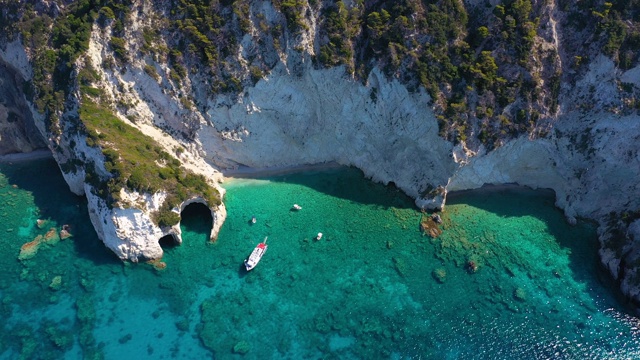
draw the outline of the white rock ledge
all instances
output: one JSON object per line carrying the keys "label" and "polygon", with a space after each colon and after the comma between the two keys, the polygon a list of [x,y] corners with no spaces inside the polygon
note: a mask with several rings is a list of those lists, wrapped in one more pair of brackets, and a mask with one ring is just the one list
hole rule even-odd
{"label": "white rock ledge", "polygon": [[[132,261],[159,259],[163,257],[163,250],[159,243],[160,238],[168,235],[172,236],[178,244],[182,243],[180,223],[166,228],[159,227],[151,220],[151,213],[159,209],[166,198],[166,193],[157,193],[153,195],[143,194],[121,190],[121,202],[131,204],[146,204],[144,209],[129,207],[123,208],[115,207],[110,209],[104,200],[93,193],[90,186],[86,185],[85,192],[89,201],[90,217],[99,237],[109,249],[113,251],[120,259]],[[210,236],[210,240],[215,240],[222,224],[226,217],[226,210],[223,204],[215,209],[209,206],[204,199],[198,197],[183,202],[179,207],[180,212],[193,203],[201,203],[210,208],[213,222]],[[178,213],[178,208],[174,209]]]}

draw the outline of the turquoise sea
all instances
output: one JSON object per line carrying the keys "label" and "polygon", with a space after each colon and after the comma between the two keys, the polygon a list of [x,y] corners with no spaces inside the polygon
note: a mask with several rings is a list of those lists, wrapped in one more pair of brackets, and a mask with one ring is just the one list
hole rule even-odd
{"label": "turquoise sea", "polygon": [[[640,321],[627,314],[597,266],[595,229],[592,224],[567,225],[551,193],[517,188],[493,188],[451,195],[442,216],[441,235],[434,239],[422,233],[419,224],[424,216],[400,190],[367,181],[357,169],[340,169],[276,176],[263,179],[235,179],[226,182],[228,218],[215,244],[207,241],[211,220],[205,208],[193,204],[183,212],[183,244],[177,247],[163,241],[166,252],[161,263],[122,263],[100,243],[90,223],[84,198],[71,194],[52,159],[0,165],[0,327],[0,359],[506,359],[640,359]],[[242,263],[256,244],[268,236],[268,251],[258,266],[247,274]],[[66,224],[73,237],[61,240],[57,235]],[[303,207],[300,211],[290,211],[294,202]],[[318,231],[324,234],[320,241],[314,239]]]}

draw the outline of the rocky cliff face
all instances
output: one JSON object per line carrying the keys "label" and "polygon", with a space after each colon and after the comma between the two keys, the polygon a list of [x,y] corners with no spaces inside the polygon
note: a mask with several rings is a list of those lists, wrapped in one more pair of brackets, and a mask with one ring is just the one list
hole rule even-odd
{"label": "rocky cliff face", "polygon": [[445,185],[457,167],[452,157],[453,145],[438,136],[438,128],[434,113],[424,106],[430,99],[425,92],[409,93],[405,87],[397,81],[388,79],[376,69],[372,71],[364,85],[349,79],[340,67],[328,70],[315,70],[309,67],[301,76],[289,76],[283,69],[275,69],[269,77],[258,82],[255,87],[245,89],[243,96],[232,102],[227,98],[211,99],[206,115],[212,121],[195,133],[208,160],[220,166],[235,166],[239,164],[252,167],[284,166],[332,162],[358,167],[375,181],[386,183],[392,182],[425,206],[436,207],[442,205],[432,197],[426,198],[432,184]]}
{"label": "rocky cliff face", "polygon": [[[597,50],[575,48],[575,41],[582,35],[566,30],[569,14],[560,10],[555,3],[533,4],[545,22],[532,40],[533,58],[527,66],[508,59],[514,52],[508,47],[495,46],[498,71],[505,76],[522,74],[536,91],[536,99],[523,95],[522,85],[501,85],[500,76],[490,79],[491,61],[486,54],[478,56],[476,75],[461,92],[443,85],[439,92],[406,79],[373,61],[354,76],[359,60],[337,61],[339,66],[318,66],[318,57],[327,55],[326,40],[332,36],[326,25],[324,2],[302,6],[299,30],[284,29],[292,18],[284,9],[269,2],[248,2],[248,7],[221,14],[245,30],[235,44],[225,43],[224,66],[207,72],[183,54],[165,50],[195,36],[194,30],[180,20],[190,37],[176,39],[148,29],[170,17],[171,4],[136,1],[123,29],[108,14],[91,25],[87,52],[75,62],[75,72],[90,68],[95,74],[84,85],[100,91],[101,97],[118,119],[153,137],[158,144],[186,167],[207,177],[211,185],[217,187],[221,171],[242,165],[257,168],[333,162],[358,167],[376,182],[393,183],[415,199],[420,208],[440,208],[445,204],[447,192],[477,188],[485,184],[517,183],[535,188],[553,188],[557,203],[572,223],[578,218],[592,219],[600,223],[601,259],[628,296],[640,304],[640,247],[637,218],[640,207],[640,173],[640,117],[632,102],[640,89],[640,66],[627,66],[625,71]],[[87,141],[87,134],[76,131],[79,105],[86,90],[75,82],[56,134],[26,117],[25,126],[36,126],[48,141],[73,192],[87,194],[93,223],[105,244],[123,259],[158,258],[163,254],[157,239],[170,233],[179,240],[179,226],[161,228],[150,216],[161,208],[170,190],[147,193],[123,189],[118,197],[125,206],[111,207],[86,178],[93,173],[109,178],[104,153]],[[502,22],[530,19],[530,15],[492,5],[485,15],[497,12],[501,24],[488,26],[487,31],[499,31]],[[8,47],[0,55],[28,80],[29,67],[18,61],[20,50]],[[526,125],[493,126],[486,112],[492,105],[501,110],[498,120],[507,124],[510,116],[530,123]],[[224,206],[214,207],[212,239],[224,220]],[[520,91],[512,98],[499,92],[499,85]],[[475,39],[481,48],[499,40],[488,37]],[[172,208],[178,213],[190,202],[205,199],[193,197]],[[494,135],[504,133],[489,142],[482,139],[490,125]],[[224,76],[231,91],[219,91]],[[404,63],[397,68],[407,76],[410,66]],[[467,107],[454,102],[463,93]],[[350,4],[350,14],[358,12],[358,2]],[[31,111],[36,121],[43,121],[36,111]],[[357,35],[350,46],[357,52]],[[453,123],[445,121],[448,116],[458,119]],[[577,65],[580,50],[586,53]]]}
{"label": "rocky cliff face", "polygon": [[[0,155],[21,152],[29,152],[46,146],[45,141],[36,127],[28,102],[22,94],[25,80],[29,80],[28,66],[23,69],[24,73],[13,67],[11,63],[27,65],[28,62],[21,45],[17,42],[8,45],[8,51],[0,51],[0,58],[5,58],[10,54],[15,54],[12,63],[0,59]],[[20,50],[22,50],[22,58],[19,57]]]}
{"label": "rocky cliff face", "polygon": [[[121,259],[135,261],[162,258],[163,251],[159,244],[159,239],[165,236],[172,236],[177,243],[181,243],[180,225],[179,221],[171,226],[161,226],[152,218],[166,202],[167,192],[141,193],[121,188],[119,196],[121,200],[117,207],[110,204],[100,192],[95,183],[88,180],[92,175],[108,179],[111,175],[106,167],[105,157],[100,148],[90,144],[86,132],[78,131],[78,109],[80,94],[75,86],[74,94],[67,99],[67,106],[58,123],[47,129],[45,119],[28,100],[23,83],[31,80],[32,72],[24,46],[17,41],[5,45],[0,54],[0,76],[3,98],[0,110],[6,110],[8,122],[0,122],[0,127],[3,131],[0,153],[26,152],[48,146],[59,165],[71,191],[88,198],[90,217],[100,239]],[[178,215],[189,204],[197,202],[210,206],[213,223],[210,237],[214,241],[226,215],[224,204],[216,205],[199,196],[189,196],[170,210]],[[188,151],[179,156],[184,165],[198,174],[203,174],[214,188],[224,195],[224,190],[218,186],[221,176],[219,172]],[[154,136],[156,142],[172,153],[181,144],[156,128],[145,128],[145,124],[138,124],[139,128]]]}

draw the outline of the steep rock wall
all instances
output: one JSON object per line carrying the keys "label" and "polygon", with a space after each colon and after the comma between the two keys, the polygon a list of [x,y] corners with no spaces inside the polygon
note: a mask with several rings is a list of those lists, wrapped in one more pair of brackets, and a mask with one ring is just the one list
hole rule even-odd
{"label": "steep rock wall", "polygon": [[[421,88],[413,93],[396,80],[390,80],[375,66],[364,83],[354,79],[341,67],[319,70],[311,66],[310,58],[315,52],[317,13],[308,12],[308,29],[295,38],[285,34],[286,44],[257,55],[260,34],[255,25],[242,40],[236,62],[247,69],[247,58],[260,55],[272,66],[264,78],[234,95],[211,95],[207,74],[191,74],[177,83],[171,79],[167,60],[153,55],[141,55],[140,29],[152,24],[153,4],[142,2],[144,16],[135,16],[124,35],[126,50],[132,55],[127,63],[118,64],[109,45],[111,28],[94,26],[87,56],[101,78],[96,84],[116,106],[114,111],[119,118],[149,134],[171,154],[178,145],[186,149],[179,157],[183,164],[217,182],[220,178],[219,170],[243,165],[254,167],[285,166],[333,161],[358,167],[376,182],[392,182],[415,199],[418,206],[432,208],[444,205],[446,192],[480,187],[484,184],[516,183],[532,187],[552,188],[556,193],[556,203],[573,223],[578,216],[599,221],[602,261],[630,297],[640,300],[638,226],[608,221],[608,214],[640,209],[640,156],[637,144],[640,137],[640,116],[625,107],[621,83],[640,85],[640,67],[622,73],[608,57],[596,56],[583,74],[564,68],[576,78],[562,84],[559,114],[546,116],[550,132],[535,138],[523,137],[503,143],[495,150],[488,152],[481,147],[472,152],[462,143],[455,146],[441,138],[430,98]],[[63,171],[73,192],[87,194],[93,223],[105,244],[123,259],[156,258],[162,255],[157,240],[167,234],[180,235],[175,229],[160,229],[153,226],[148,213],[162,201],[162,194],[141,198],[145,204],[143,208],[109,209],[85,182],[86,168]],[[71,160],[97,163],[97,172],[104,172],[99,153],[80,137],[63,133],[62,137],[54,140],[61,147],[54,153],[61,166]],[[559,54],[555,61],[571,59],[562,47],[563,29],[556,24],[554,2],[549,10],[551,22],[546,39],[540,46]],[[0,56],[28,78],[31,69],[24,66],[26,53],[13,43]],[[270,23],[281,17],[266,1],[260,5]],[[224,206],[214,213],[213,237],[224,219]],[[613,245],[613,228],[622,233],[622,244]],[[67,121],[77,115],[73,109],[65,115]],[[150,75],[149,66],[159,73],[157,77]],[[40,122],[34,121],[40,132],[45,133]]]}
{"label": "steep rock wall", "polygon": [[445,184],[458,166],[452,158],[452,145],[438,136],[438,126],[435,116],[428,106],[430,99],[425,92],[411,93],[399,82],[386,79],[377,68],[372,71],[365,86],[345,76],[344,69],[316,70],[308,67],[301,76],[290,76],[280,70],[245,91],[243,96],[233,104],[226,97],[210,100],[206,117],[211,120],[196,133],[208,161],[223,167],[238,164],[254,167],[264,167],[335,162],[360,168],[375,181],[386,183],[392,182],[412,197],[419,198],[435,184]]}
{"label": "steep rock wall", "polygon": [[[491,152],[467,150],[463,144],[455,146],[439,137],[436,118],[430,106],[430,97],[422,91],[410,92],[399,82],[387,78],[375,67],[364,84],[346,75],[342,67],[320,70],[314,69],[304,55],[292,51],[281,56],[273,71],[252,87],[246,87],[239,96],[209,96],[205,90],[207,78],[197,74],[186,80],[193,92],[187,93],[170,82],[166,65],[149,58],[132,60],[124,71],[104,70],[102,86],[114,99],[123,98],[134,106],[121,111],[121,119],[134,114],[138,125],[152,126],[185,147],[196,163],[204,159],[216,168],[288,166],[332,161],[360,168],[375,181],[386,183],[392,182],[415,199],[418,206],[432,208],[444,205],[444,192],[477,188],[485,184],[516,183],[536,188],[552,188],[556,193],[556,202],[572,223],[578,216],[598,220],[610,212],[638,206],[629,197],[611,196],[612,189],[620,189],[630,194],[638,194],[637,182],[628,180],[637,177],[638,155],[634,144],[639,133],[636,114],[623,115],[612,112],[621,102],[617,83],[621,80],[632,81],[635,69],[621,74],[608,58],[600,57],[591,63],[588,71],[570,89],[568,84],[561,104],[564,114],[550,120],[552,129],[548,136],[534,140],[524,137],[516,139]],[[105,38],[95,30],[90,53],[96,68],[110,55]],[[151,62],[161,77],[155,80],[141,69]],[[179,99],[187,95],[199,107],[186,109]],[[596,103],[598,110],[584,111],[583,103]],[[136,48],[135,40],[129,46]],[[443,192],[434,191],[442,186]]]}
{"label": "steep rock wall", "polygon": [[43,136],[36,127],[28,103],[22,90],[25,82],[28,78],[23,77],[29,75],[28,73],[24,74],[20,69],[15,67],[9,62],[3,61],[2,55],[7,56],[15,56],[16,51],[9,46],[0,57],[0,155],[19,152],[29,152],[46,146]]}

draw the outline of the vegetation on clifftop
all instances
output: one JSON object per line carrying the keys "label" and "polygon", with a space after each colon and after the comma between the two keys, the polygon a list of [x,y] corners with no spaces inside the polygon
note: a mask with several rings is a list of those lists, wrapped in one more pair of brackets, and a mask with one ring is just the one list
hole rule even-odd
{"label": "vegetation on clifftop", "polygon": [[[550,15],[549,4],[525,0],[505,0],[495,5],[488,3],[471,4],[455,0],[338,1],[278,0],[272,3],[275,14],[246,0],[231,2],[211,2],[199,0],[180,0],[171,9],[171,38],[180,56],[171,62],[179,69],[190,68],[210,74],[212,92],[236,92],[256,81],[276,64],[266,54],[274,51],[305,51],[304,36],[313,37],[313,60],[316,67],[345,66],[348,73],[364,82],[373,66],[380,66],[387,75],[399,79],[414,91],[423,86],[433,98],[432,106],[438,114],[441,136],[453,142],[481,143],[491,149],[508,139],[527,133],[534,137],[547,135],[549,121],[559,110],[560,83],[569,80],[554,43],[551,26],[568,27],[580,19],[582,27],[579,32],[584,40],[594,34],[598,48],[625,68],[636,65],[640,43],[637,24],[638,0],[611,3],[592,0],[569,6],[570,0],[560,2],[564,12]],[[237,62],[238,46],[252,24],[258,33],[248,33],[255,38],[255,49],[245,56],[246,70]],[[566,55],[580,59],[582,53],[572,50]],[[570,49],[572,44],[560,44]]]}
{"label": "vegetation on clifftop", "polygon": [[[0,36],[4,41],[20,34],[33,62],[34,76],[28,92],[39,110],[47,115],[50,134],[58,136],[63,129],[57,119],[74,104],[68,101],[86,72],[81,60],[87,50],[92,27],[97,24],[107,41],[112,56],[106,56],[101,66],[116,71],[133,60],[142,60],[130,51],[138,49],[146,62],[142,69],[150,76],[162,82],[158,64],[166,63],[170,68],[168,90],[180,98],[184,109],[205,113],[207,104],[195,102],[190,94],[219,93],[239,94],[284,59],[292,76],[299,74],[309,60],[318,68],[344,65],[348,74],[364,82],[372,68],[379,67],[390,77],[400,80],[411,90],[427,89],[433,101],[427,105],[437,112],[441,136],[453,142],[464,142],[474,149],[482,144],[491,150],[511,138],[526,134],[533,138],[546,135],[554,116],[558,113],[561,84],[572,82],[587,70],[585,64],[600,54],[608,55],[622,70],[636,66],[640,58],[640,0],[607,1],[599,0],[540,2],[529,0],[502,0],[498,2],[467,2],[456,0],[392,0],[370,1],[314,0],[234,1],[178,0],[159,2],[134,2],[130,0],[89,0],[41,2],[0,0]],[[634,84],[619,84],[623,105],[611,111],[636,111],[640,106],[640,90]],[[142,188],[147,185],[126,173],[121,182]],[[99,94],[88,83],[81,85],[82,92],[95,97]],[[140,17],[140,28],[129,26],[135,17]],[[157,161],[167,162],[159,152]]]}
{"label": "vegetation on clifftop", "polygon": [[[52,5],[38,7],[30,3],[22,4],[15,2],[0,1],[4,11],[0,12],[0,28],[8,34],[20,34],[33,60],[34,77],[27,93],[31,95],[37,109],[45,114],[50,132],[57,136],[66,128],[57,120],[66,110],[66,101],[76,87],[76,80],[82,95],[79,110],[81,128],[86,131],[88,145],[100,148],[105,158],[105,167],[111,175],[108,179],[101,178],[95,170],[95,164],[85,164],[87,179],[94,187],[98,195],[105,199],[110,206],[125,205],[120,203],[120,192],[122,188],[143,193],[167,192],[168,196],[162,208],[154,216],[154,221],[161,226],[173,225],[179,221],[179,215],[171,210],[180,203],[193,196],[201,196],[212,208],[220,203],[220,195],[201,175],[197,175],[180,166],[180,161],[161,149],[154,140],[133,127],[118,119],[108,107],[100,102],[101,91],[89,85],[97,79],[96,71],[82,61],[78,62],[88,49],[92,26],[96,22],[103,26],[109,23],[113,33],[110,44],[118,60],[126,62],[128,58],[124,38],[124,26],[130,13],[132,4],[131,0],[79,0],[62,7],[59,15]],[[76,159],[60,166],[72,167],[80,165]]]}
{"label": "vegetation on clifftop", "polygon": [[88,145],[100,148],[105,158],[105,168],[113,176],[108,179],[103,179],[95,172],[87,172],[87,181],[93,184],[98,195],[106,199],[109,204],[116,205],[120,202],[120,190],[124,188],[133,191],[152,194],[161,191],[166,191],[168,196],[161,210],[154,214],[154,221],[161,226],[169,226],[177,223],[181,218],[172,209],[188,198],[199,196],[205,199],[208,205],[214,207],[220,204],[220,195],[217,190],[208,184],[204,176],[195,174],[180,166],[180,162],[157,145],[153,139],[117,118],[110,110],[85,94],[82,100],[79,112],[81,122],[86,132]]}
{"label": "vegetation on clifftop", "polygon": [[[0,29],[10,34],[20,34],[32,52],[34,64],[33,95],[38,108],[49,113],[54,126],[66,98],[73,62],[87,47],[90,27],[94,23],[111,32],[109,44],[116,62],[122,64],[130,61],[126,42],[138,36],[139,51],[171,66],[170,78],[176,86],[184,86],[186,78],[198,74],[205,75],[207,89],[213,93],[240,93],[244,87],[253,84],[278,63],[279,53],[295,51],[303,55],[308,45],[315,67],[345,65],[348,73],[364,82],[372,67],[379,66],[390,76],[398,79],[415,91],[422,85],[430,94],[439,120],[441,136],[454,142],[481,143],[491,149],[508,139],[526,133],[533,137],[546,135],[550,119],[559,111],[560,83],[571,81],[596,54],[601,53],[613,59],[620,68],[628,69],[638,64],[640,49],[640,0],[608,1],[600,0],[561,0],[553,4],[528,0],[503,0],[497,3],[466,2],[455,0],[403,0],[363,1],[275,0],[269,3],[241,0],[231,1],[181,0],[149,3],[161,17],[152,20],[158,27],[145,27],[125,37],[132,15],[143,10],[130,0],[78,0],[61,6],[59,15],[52,7],[0,0],[6,11],[0,12]],[[640,104],[632,93],[625,102],[631,110]],[[287,57],[293,74],[298,72],[295,57]],[[205,111],[202,103],[187,108]],[[113,68],[113,59],[107,59],[104,65]],[[251,38],[251,47],[239,46]],[[554,38],[555,31],[563,31],[561,38]],[[155,77],[150,66],[144,69]]]}
{"label": "vegetation on clifftop", "polygon": [[[401,0],[370,3],[357,1],[347,8],[343,1],[324,2],[325,17],[321,23],[321,31],[328,36],[321,38],[320,53],[317,59],[319,66],[332,66],[336,64],[346,64],[348,69],[354,69],[357,77],[366,78],[372,64],[380,65],[390,77],[398,78],[413,89],[423,86],[431,95],[434,108],[439,115],[440,135],[452,141],[472,141],[476,138],[490,148],[497,146],[502,139],[534,131],[541,113],[554,114],[553,100],[542,101],[540,95],[551,86],[541,82],[538,68],[552,67],[551,73],[556,73],[555,64],[535,64],[532,54],[539,20],[530,0],[509,0],[494,6],[471,6],[455,0]],[[341,32],[348,35],[341,38],[334,35]]]}
{"label": "vegetation on clifftop", "polygon": [[[31,2],[22,2],[7,0],[0,0],[0,30],[11,36],[20,35],[32,59],[33,78],[26,92],[38,110],[45,115],[47,127],[52,134],[58,134],[61,130],[58,119],[65,110],[65,103],[73,87],[75,63],[88,49],[92,26],[103,12],[98,10],[102,6],[115,8],[119,17],[125,17],[131,4],[130,0],[82,0],[70,2],[57,13],[58,6],[54,4],[35,4]],[[115,14],[111,10],[110,14],[115,18]]]}

